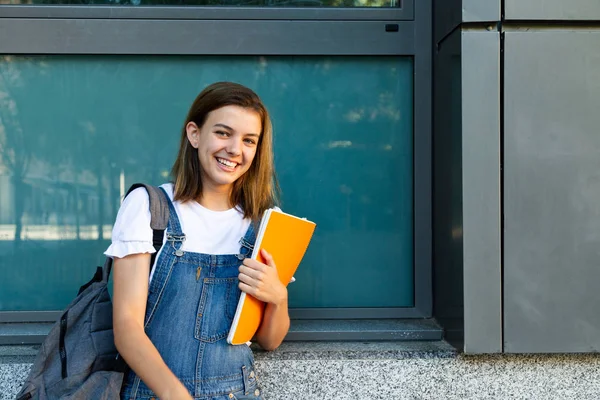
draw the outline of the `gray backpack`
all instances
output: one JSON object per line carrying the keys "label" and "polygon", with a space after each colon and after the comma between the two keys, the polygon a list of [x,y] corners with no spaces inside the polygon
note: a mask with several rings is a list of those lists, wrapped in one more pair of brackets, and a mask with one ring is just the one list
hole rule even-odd
{"label": "gray backpack", "polygon": [[[107,285],[112,266],[112,259],[108,256],[103,267],[98,267],[92,280],[80,288],[78,295],[68,306],[43,342],[29,374],[21,390],[17,396],[17,400],[91,399],[96,400],[116,400],[120,398],[120,392],[127,365],[117,353],[114,343],[112,327],[112,304]],[[169,217],[169,208],[164,192],[159,188],[142,184],[134,184],[126,194],[139,187],[145,187],[149,194],[151,215],[151,227],[153,231],[153,245],[157,252],[152,255],[151,267],[162,244]]]}

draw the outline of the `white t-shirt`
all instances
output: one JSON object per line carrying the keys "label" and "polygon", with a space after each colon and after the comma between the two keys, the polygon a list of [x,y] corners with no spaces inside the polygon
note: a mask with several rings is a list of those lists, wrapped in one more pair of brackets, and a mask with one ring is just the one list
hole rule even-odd
{"label": "white t-shirt", "polygon": [[[181,249],[184,251],[209,254],[239,254],[240,246],[240,240],[245,234],[250,224],[250,219],[244,219],[240,208],[234,208],[224,211],[211,211],[193,200],[183,203],[173,202],[182,230],[186,237]],[[112,232],[112,243],[104,255],[121,258],[131,254],[155,252],[152,242],[152,231],[150,224],[149,196],[144,188],[138,188],[131,192],[124,200],[119,210]],[[161,186],[167,193],[172,202],[173,199],[173,184],[169,183]],[[166,239],[166,234],[163,243]]]}

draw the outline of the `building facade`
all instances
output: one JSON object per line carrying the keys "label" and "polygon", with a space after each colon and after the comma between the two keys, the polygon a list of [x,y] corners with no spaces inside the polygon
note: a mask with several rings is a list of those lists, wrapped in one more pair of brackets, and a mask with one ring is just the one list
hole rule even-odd
{"label": "building facade", "polygon": [[[167,181],[183,119],[194,97],[210,82],[229,80],[248,85],[262,97],[273,116],[276,166],[283,192],[282,209],[317,222],[314,239],[290,289],[292,328],[281,351],[257,356],[274,399],[306,389],[298,375],[310,375],[315,389],[305,398],[403,398],[406,389],[415,398],[466,398],[488,389],[495,378],[481,375],[477,385],[457,392],[451,384],[473,368],[458,355],[546,353],[572,353],[565,365],[586,376],[598,371],[597,359],[575,354],[600,351],[600,316],[596,313],[600,228],[598,172],[600,79],[600,4],[595,0],[450,0],[250,1],[149,1],[81,3],[76,1],[0,2],[0,344],[6,353],[3,368],[25,368],[51,324],[101,261],[118,207],[129,185],[139,181],[157,184]],[[531,368],[531,380],[544,367],[535,396],[546,396],[547,380],[565,373],[549,359],[481,358],[479,362],[501,370],[499,381]],[[434,377],[445,380],[433,392],[422,389]],[[598,389],[591,384],[573,393],[582,398]],[[360,374],[372,378],[361,395]],[[374,365],[366,374],[364,360]]]}

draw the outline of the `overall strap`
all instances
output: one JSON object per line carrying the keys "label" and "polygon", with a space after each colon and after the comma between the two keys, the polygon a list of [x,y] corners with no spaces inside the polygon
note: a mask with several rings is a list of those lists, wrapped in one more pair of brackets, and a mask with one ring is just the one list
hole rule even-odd
{"label": "overall strap", "polygon": [[163,192],[167,198],[168,207],[170,211],[166,237],[167,242],[172,246],[174,250],[174,254],[178,257],[182,256],[184,253],[181,249],[186,238],[186,235],[182,231],[180,221],[174,206],[170,199],[167,195],[163,188],[159,188],[164,191]]}
{"label": "overall strap", "polygon": [[255,223],[256,222],[252,221],[249,226],[243,238],[241,238],[239,242],[241,246],[240,249],[240,256],[243,256],[245,258],[251,257],[256,239],[255,227]]}
{"label": "overall strap", "polygon": [[[171,212],[169,206],[170,202],[166,193],[163,189],[158,187],[141,183],[136,183],[130,187],[125,196],[126,197],[135,189],[142,187],[147,191],[149,198],[149,206],[151,217],[150,226],[153,231],[152,243],[156,252],[151,255],[150,267],[149,270],[151,275],[156,257],[163,244],[164,233],[169,221],[169,217]],[[112,258],[108,257],[103,268],[103,277],[107,282],[111,271],[113,262]]]}

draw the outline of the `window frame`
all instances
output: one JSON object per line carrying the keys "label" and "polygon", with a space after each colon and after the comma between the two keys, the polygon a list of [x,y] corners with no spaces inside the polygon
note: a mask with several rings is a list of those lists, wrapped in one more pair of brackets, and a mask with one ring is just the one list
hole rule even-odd
{"label": "window frame", "polygon": [[[414,307],[401,308],[299,308],[290,310],[291,317],[298,320],[431,318],[432,314],[432,219],[431,214],[432,188],[432,7],[431,0],[403,0],[397,9],[359,8],[355,9],[311,8],[141,7],[85,6],[28,6],[0,5],[0,37],[9,39],[0,41],[0,54],[73,55],[95,54],[108,55],[241,55],[348,56],[411,56],[414,62],[413,111],[413,238]],[[3,323],[29,323],[52,322],[59,318],[60,311],[31,311],[0,311],[0,328]],[[211,40],[197,40],[206,36]]]}
{"label": "window frame", "polygon": [[70,5],[0,5],[0,18],[20,18],[95,19],[166,20],[170,19],[181,20],[376,20],[412,21],[414,17],[413,0],[400,0],[398,7],[365,7],[347,8],[325,7],[234,7],[172,6],[164,5],[150,6]]}

